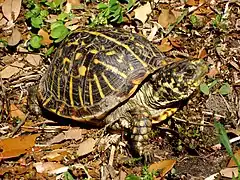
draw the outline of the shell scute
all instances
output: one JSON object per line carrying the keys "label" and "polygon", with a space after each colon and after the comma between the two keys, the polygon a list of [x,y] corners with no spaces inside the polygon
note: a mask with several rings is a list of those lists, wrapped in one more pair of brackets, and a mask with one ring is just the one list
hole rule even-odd
{"label": "shell scute", "polygon": [[134,34],[121,30],[86,30],[82,29],[72,33],[60,46],[57,50],[51,64],[42,79],[39,86],[39,94],[40,100],[45,108],[64,117],[82,121],[94,121],[95,118],[99,119],[103,117],[110,111],[118,106],[122,102],[127,101],[128,98],[133,95],[138,87],[144,80],[147,76],[168,63],[163,60],[165,58],[157,48],[140,35]]}

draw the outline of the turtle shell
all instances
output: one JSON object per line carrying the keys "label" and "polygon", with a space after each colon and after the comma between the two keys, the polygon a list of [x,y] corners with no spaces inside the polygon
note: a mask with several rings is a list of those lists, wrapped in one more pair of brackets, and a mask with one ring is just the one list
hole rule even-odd
{"label": "turtle shell", "polygon": [[57,50],[51,63],[47,71],[41,79],[38,89],[38,98],[42,107],[60,116],[83,122],[89,122],[97,125],[101,123],[99,120],[106,116],[112,110],[128,100],[136,91],[145,79],[148,76],[169,63],[158,49],[145,38],[137,34],[128,32],[121,29],[79,29],[70,34]]}

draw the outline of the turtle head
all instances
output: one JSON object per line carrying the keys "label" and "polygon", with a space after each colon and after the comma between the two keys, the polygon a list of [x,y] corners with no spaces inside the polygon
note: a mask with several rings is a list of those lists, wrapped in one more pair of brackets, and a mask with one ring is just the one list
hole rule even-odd
{"label": "turtle head", "polygon": [[153,79],[155,79],[153,85],[154,95],[154,99],[162,106],[166,106],[173,103],[187,98],[198,88],[200,84],[203,80],[208,70],[207,66],[202,59],[188,59],[188,60],[178,61],[180,62],[173,63],[160,70],[154,75]]}

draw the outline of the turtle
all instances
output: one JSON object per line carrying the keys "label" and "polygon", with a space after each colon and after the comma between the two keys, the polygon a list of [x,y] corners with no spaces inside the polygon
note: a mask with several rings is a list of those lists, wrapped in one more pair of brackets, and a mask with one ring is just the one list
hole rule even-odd
{"label": "turtle", "polygon": [[102,28],[96,29],[86,28],[82,28],[74,31],[63,41],[57,49],[47,70],[42,77],[38,85],[33,88],[32,92],[33,96],[29,96],[30,110],[37,114],[41,113],[42,108],[64,118],[78,121],[103,127],[111,123],[111,129],[117,129],[126,131],[130,133],[130,141],[134,149],[140,156],[149,154],[149,149],[145,148],[151,131],[153,122],[163,120],[172,115],[179,108],[179,103],[188,98],[199,86],[208,70],[206,63],[201,59],[191,58],[187,58],[177,61],[167,57],[154,45],[144,37],[136,33],[132,33],[119,28]]}

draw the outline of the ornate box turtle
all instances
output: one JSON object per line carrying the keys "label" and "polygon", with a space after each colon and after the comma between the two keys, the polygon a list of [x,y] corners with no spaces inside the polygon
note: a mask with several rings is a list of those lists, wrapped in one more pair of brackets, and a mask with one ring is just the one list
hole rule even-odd
{"label": "ornate box turtle", "polygon": [[189,97],[202,81],[204,76],[207,71],[207,67],[202,60],[188,59],[173,63],[161,53],[158,49],[142,36],[119,29],[99,29],[95,30],[87,29],[79,29],[71,34],[60,46],[57,50],[53,59],[47,71],[43,76],[37,88],[37,101],[35,96],[30,96],[29,103],[33,105],[30,109],[40,112],[36,105],[37,102],[47,110],[65,118],[70,118],[82,122],[103,126],[112,122],[112,128],[129,130],[131,134],[132,143],[135,150],[141,155],[148,153],[143,147],[151,130],[152,123],[152,119],[157,117],[162,120],[166,118],[175,112],[176,108],[168,108],[171,107],[177,107],[176,103]]}

